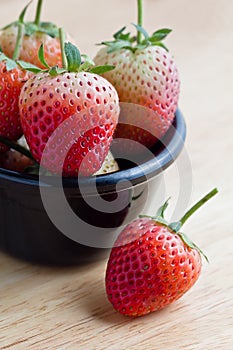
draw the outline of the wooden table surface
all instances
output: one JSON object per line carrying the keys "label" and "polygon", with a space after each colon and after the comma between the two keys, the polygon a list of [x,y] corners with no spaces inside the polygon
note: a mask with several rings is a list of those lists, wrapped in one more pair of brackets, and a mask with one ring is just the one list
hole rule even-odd
{"label": "wooden table surface", "polygon": [[[86,266],[66,268],[50,268],[32,265],[0,253],[0,349],[35,350],[50,349],[54,350],[73,349],[92,350],[96,349],[195,350],[229,350],[233,348],[233,257],[232,192],[233,114],[233,2],[228,0],[197,0],[193,2],[185,0],[145,0],[145,21],[149,31],[162,26],[172,27],[174,31],[167,42],[176,59],[180,72],[182,83],[182,91],[180,105],[187,121],[188,133],[186,147],[192,166],[192,196],[190,204],[215,186],[219,187],[219,194],[187,223],[185,231],[203,248],[210,260],[210,264],[204,263],[202,274],[196,285],[181,299],[162,311],[142,318],[134,319],[125,318],[116,313],[106,299],[104,287],[104,277],[106,260]],[[110,38],[112,33],[125,24],[135,21],[136,11],[136,0],[103,0],[95,1],[67,0],[64,7],[63,2],[45,0],[44,9],[48,19],[55,21],[72,33],[81,50],[93,56],[97,49],[94,43]],[[0,0],[1,26],[13,20],[27,1]],[[172,196],[171,204],[175,205],[177,196],[180,190],[179,173],[175,165],[168,169],[165,176],[167,193]],[[36,8],[33,3],[29,14]]]}

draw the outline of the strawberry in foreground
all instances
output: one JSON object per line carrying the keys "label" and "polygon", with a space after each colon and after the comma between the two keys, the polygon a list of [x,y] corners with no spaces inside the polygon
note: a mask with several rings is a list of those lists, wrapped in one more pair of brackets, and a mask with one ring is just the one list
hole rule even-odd
{"label": "strawberry in foreground", "polygon": [[25,28],[25,31],[19,56],[20,59],[33,64],[41,68],[45,68],[42,62],[38,59],[38,50],[43,42],[45,55],[46,60],[50,66],[59,65],[57,66],[62,66],[62,57],[60,47],[59,36],[59,32],[57,27],[55,24],[47,22],[42,22],[40,21],[42,5],[43,0],[38,0],[37,6],[36,15],[34,22],[24,22],[24,18],[28,5],[24,9],[21,14],[18,21],[13,22],[2,29],[0,33],[0,46],[2,50],[7,56],[12,58],[17,38],[18,26],[19,24],[23,24]]}
{"label": "strawberry in foreground", "polygon": [[[33,74],[22,69],[16,62],[19,52],[21,46],[24,28],[23,25],[19,25],[18,29],[18,33],[17,40],[13,56],[13,59],[9,59],[6,55],[0,52],[0,135],[4,136],[11,140],[15,141],[19,139],[22,135],[22,130],[20,120],[18,103],[19,99],[20,92],[23,85]],[[8,147],[1,143],[0,144],[0,153],[5,153],[8,149]]]}
{"label": "strawberry in foreground", "polygon": [[[106,46],[99,51],[94,59],[95,63],[99,65],[108,64],[116,66],[115,70],[102,75],[114,85],[118,93],[121,104],[121,112],[118,125],[115,136],[119,138],[133,139],[149,148],[166,133],[174,119],[178,103],[180,87],[180,82],[176,65],[172,56],[162,42],[171,31],[170,29],[162,29],[155,32],[150,36],[142,27],[142,0],[138,0],[138,25],[135,25],[137,32],[137,37],[130,36],[130,33],[124,33],[125,27],[116,33],[113,41],[102,42]],[[143,112],[137,105],[147,107]]]}
{"label": "strawberry in foreground", "polygon": [[64,176],[91,175],[98,171],[107,155],[118,120],[119,112],[119,102],[116,90],[109,82],[97,74],[114,68],[113,66],[95,67],[87,61],[81,64],[81,57],[77,48],[70,43],[64,43],[64,35],[61,30],[61,44],[63,55],[63,68],[54,67],[50,68],[44,58],[42,45],[39,51],[39,55],[42,62],[47,66],[46,70],[40,71],[36,68],[22,63],[23,68],[39,73],[27,81],[21,92],[19,103],[20,114],[23,131],[33,157],[45,168],[53,173],[58,173]]}
{"label": "strawberry in foreground", "polygon": [[179,222],[168,224],[164,218],[164,212],[168,205],[168,201],[159,209],[155,217],[142,217],[134,221],[123,230],[117,239],[111,252],[108,263],[106,273],[106,290],[108,298],[114,308],[122,314],[130,316],[141,316],[163,308],[178,299],[192,287],[200,275],[202,263],[201,258],[201,250],[192,242],[188,238],[185,234],[180,232],[180,228],[193,213],[207,201],[217,193],[217,189],[214,189],[189,210],[182,218]]}

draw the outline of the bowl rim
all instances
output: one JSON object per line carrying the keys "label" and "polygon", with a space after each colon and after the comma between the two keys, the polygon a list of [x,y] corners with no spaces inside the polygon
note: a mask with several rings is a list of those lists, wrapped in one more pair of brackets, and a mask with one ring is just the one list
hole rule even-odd
{"label": "bowl rim", "polygon": [[[63,187],[69,189],[80,185],[88,191],[88,188],[93,189],[93,186],[97,187],[99,192],[103,193],[116,192],[116,185],[120,181],[124,184],[124,180],[130,181],[133,186],[146,181],[151,178],[159,174],[174,162],[183,148],[186,137],[186,126],[184,118],[179,108],[178,108],[175,115],[175,120],[176,124],[174,133],[170,140],[166,142],[166,146],[153,158],[137,166],[128,169],[122,170],[112,173],[101,175],[76,178],[63,178]],[[55,179],[55,177],[44,177],[42,182],[37,175],[29,175],[16,172],[2,168],[0,168],[0,179],[17,182],[25,185],[38,186],[40,181],[40,186],[51,187],[51,179]],[[56,186],[56,182],[52,181],[52,186]],[[129,184],[125,186],[129,188]],[[46,181],[47,178],[50,181]],[[166,138],[167,133],[165,135]]]}

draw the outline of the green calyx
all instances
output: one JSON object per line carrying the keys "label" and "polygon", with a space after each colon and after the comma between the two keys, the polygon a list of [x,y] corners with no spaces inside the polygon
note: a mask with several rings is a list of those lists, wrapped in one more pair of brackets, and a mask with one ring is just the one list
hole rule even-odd
{"label": "green calyx", "polygon": [[131,33],[125,33],[126,26],[124,27],[113,35],[114,40],[110,41],[104,41],[99,45],[104,45],[108,47],[108,53],[110,53],[122,49],[126,49],[135,52],[139,49],[144,49],[150,46],[159,46],[163,48],[168,51],[167,47],[162,42],[172,30],[167,28],[161,29],[156,31],[150,35],[147,32],[143,27],[142,23],[143,21],[143,0],[137,0],[138,8],[138,23],[133,25],[137,31],[137,35],[131,37]]}
{"label": "green calyx", "polygon": [[110,53],[122,49],[126,49],[135,52],[139,49],[144,49],[150,46],[159,46],[163,48],[168,51],[167,47],[163,44],[162,40],[166,38],[171,31],[171,29],[164,28],[154,32],[151,36],[146,32],[144,28],[137,24],[133,24],[137,31],[137,32],[142,34],[143,38],[139,43],[137,39],[137,36],[133,36],[129,33],[125,33],[126,27],[122,28],[121,30],[114,34],[114,41],[106,41],[101,43],[100,45],[104,45],[108,47],[108,53]]}
{"label": "green calyx", "polygon": [[26,22],[25,25],[25,35],[30,36],[35,33],[41,33],[46,34],[53,38],[57,38],[59,35],[57,26],[55,24],[48,22],[41,22],[40,25],[35,25],[35,23],[33,22]]}
{"label": "green calyx", "polygon": [[69,42],[65,42],[65,37],[64,32],[62,28],[60,28],[59,31],[60,40],[62,56],[62,68],[57,67],[59,66],[50,67],[46,61],[44,53],[44,48],[43,43],[40,47],[38,54],[39,59],[42,64],[47,68],[41,69],[29,63],[22,61],[16,61],[23,69],[27,70],[36,74],[40,72],[48,72],[52,76],[56,76],[62,74],[66,72],[84,72],[82,71],[98,74],[102,74],[106,72],[114,69],[115,67],[111,65],[99,66],[95,66],[94,62],[86,55],[81,55],[80,52],[76,46]]}
{"label": "green calyx", "polygon": [[2,28],[2,30],[8,29],[9,28],[13,26],[19,26],[19,24],[23,24],[24,26],[24,34],[28,36],[30,36],[35,33],[43,33],[48,35],[54,38],[59,36],[59,31],[56,25],[52,23],[48,22],[41,22],[40,20],[42,5],[42,0],[38,0],[36,13],[36,17],[34,22],[25,22],[24,19],[27,10],[32,1],[29,2],[25,7],[22,12],[21,12],[18,20],[13,22]]}
{"label": "green calyx", "polygon": [[207,261],[208,263],[208,258],[198,246],[188,238],[188,236],[180,231],[181,228],[191,215],[205,203],[214,196],[218,193],[218,192],[217,188],[215,188],[206,195],[193,206],[187,212],[179,221],[170,223],[170,225],[164,218],[164,213],[165,211],[168,206],[169,199],[159,208],[155,216],[153,217],[144,215],[140,215],[141,218],[145,217],[150,218],[159,223],[171,229],[174,233],[178,235],[187,246],[192,249],[196,249],[201,254],[202,254]]}
{"label": "green calyx", "polygon": [[12,59],[11,59],[8,57],[0,50],[0,62],[4,62],[5,60],[6,64],[6,67],[7,71],[10,71],[14,69],[17,65],[16,61]]}

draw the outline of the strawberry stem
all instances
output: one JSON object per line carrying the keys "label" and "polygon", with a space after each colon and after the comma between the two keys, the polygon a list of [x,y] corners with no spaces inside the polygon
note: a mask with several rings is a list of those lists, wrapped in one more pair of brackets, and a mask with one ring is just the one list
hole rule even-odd
{"label": "strawberry stem", "polygon": [[14,150],[17,151],[22,154],[29,158],[35,162],[36,162],[29,150],[28,150],[22,146],[17,143],[12,141],[8,139],[3,136],[0,135],[0,142]]}
{"label": "strawberry stem", "polygon": [[38,0],[36,13],[35,22],[34,20],[35,25],[39,26],[40,25],[41,13],[42,6],[43,0]]}
{"label": "strawberry stem", "polygon": [[172,222],[169,226],[174,232],[178,233],[184,224],[194,212],[198,209],[205,203],[215,195],[218,193],[217,187],[211,191],[188,210],[186,214],[178,221],[176,222]]}
{"label": "strawberry stem", "polygon": [[62,67],[66,70],[68,70],[68,64],[66,55],[65,50],[65,33],[63,29],[64,28],[59,28],[59,32],[60,44],[62,56]]}
{"label": "strawberry stem", "polygon": [[[143,21],[143,1],[141,0],[137,0],[138,6],[138,24],[141,28],[142,27]],[[137,34],[137,43],[140,44],[141,44],[142,40],[142,34],[138,29]]]}
{"label": "strawberry stem", "polygon": [[24,24],[22,23],[18,23],[18,33],[17,37],[16,44],[12,58],[13,60],[17,60],[19,57],[22,43],[24,35]]}
{"label": "strawberry stem", "polygon": [[188,220],[190,216],[204,204],[215,195],[219,192],[218,191],[217,188],[215,188],[206,195],[193,206],[188,211],[180,220],[181,226]]}

